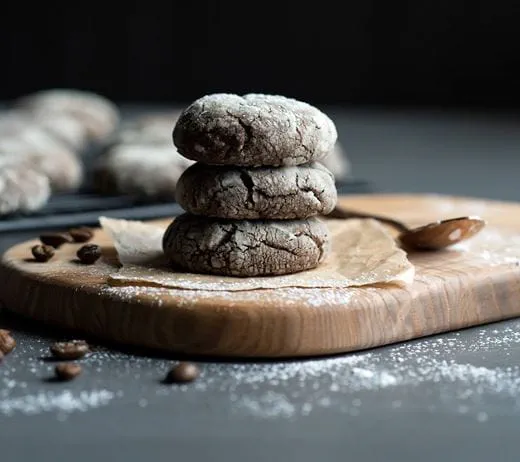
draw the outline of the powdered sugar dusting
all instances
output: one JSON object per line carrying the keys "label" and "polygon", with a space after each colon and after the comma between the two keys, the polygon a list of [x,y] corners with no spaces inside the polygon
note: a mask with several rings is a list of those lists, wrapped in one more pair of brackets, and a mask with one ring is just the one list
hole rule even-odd
{"label": "powdered sugar dusting", "polygon": [[266,393],[254,398],[246,395],[238,398],[232,397],[232,401],[235,401],[236,407],[253,415],[260,416],[266,418],[275,418],[280,417],[289,418],[294,416],[297,409],[295,407],[285,395],[271,391],[266,392]]}
{"label": "powdered sugar dusting", "polygon": [[80,391],[79,393],[75,393],[69,390],[64,391],[50,392],[42,392],[35,394],[27,395],[15,398],[0,400],[0,414],[11,415],[18,412],[28,415],[33,415],[45,412],[55,411],[67,413],[78,411],[84,412],[91,409],[106,405],[113,399],[114,393],[107,390]]}
{"label": "powdered sugar dusting", "polygon": [[[81,386],[76,381],[72,385],[47,382],[53,375],[53,370],[55,363],[46,361],[50,343],[38,337],[12,332],[18,344],[14,351],[3,359],[0,365],[0,416],[11,416],[20,415],[31,416],[46,413],[54,413],[59,420],[65,420],[69,414],[80,412],[85,412],[108,405],[113,399],[121,395],[116,391],[107,390],[103,383],[88,381]],[[84,369],[90,369],[85,364]]]}
{"label": "powdered sugar dusting", "polygon": [[520,411],[520,367],[508,358],[520,353],[520,319],[497,325],[489,325],[463,332],[457,332],[353,354],[305,360],[254,362],[200,362],[201,374],[197,381],[180,386],[168,386],[161,383],[172,362],[172,358],[141,356],[99,348],[81,362],[85,372],[73,383],[48,383],[54,364],[45,361],[50,341],[26,334],[14,334],[19,345],[0,365],[0,417],[30,416],[49,413],[64,421],[71,414],[89,412],[119,403],[138,412],[149,412],[153,409],[171,409],[172,413],[193,411],[200,406],[210,406],[213,412],[227,418],[251,418],[263,420],[300,419],[319,413],[341,413],[353,418],[367,414],[417,412],[455,414],[482,424],[493,421],[495,416],[514,415]]}
{"label": "powdered sugar dusting", "polygon": [[513,264],[518,265],[520,261],[520,234],[508,232],[491,227],[487,227],[476,236],[465,242],[459,243],[452,249],[471,253],[473,258],[482,260],[482,263],[488,266],[492,266],[508,264]]}
{"label": "powdered sugar dusting", "polygon": [[205,367],[205,380],[197,385],[197,391],[206,392],[213,388],[230,394],[232,412],[267,419],[303,417],[319,411],[327,410],[356,416],[374,408],[374,400],[378,400],[379,392],[385,390],[385,397],[392,397],[376,404],[382,409],[397,412],[417,407],[418,397],[424,397],[426,410],[462,414],[483,423],[491,419],[487,411],[489,406],[498,406],[501,414],[520,411],[520,367],[512,366],[472,364],[463,360],[464,355],[469,355],[482,361],[486,354],[499,352],[506,355],[520,347],[520,322],[515,321],[513,326],[499,331],[490,326],[479,329],[469,343],[459,333],[401,344],[386,348],[335,358],[288,362],[251,364],[236,364],[227,366],[225,375],[218,365],[210,364]]}

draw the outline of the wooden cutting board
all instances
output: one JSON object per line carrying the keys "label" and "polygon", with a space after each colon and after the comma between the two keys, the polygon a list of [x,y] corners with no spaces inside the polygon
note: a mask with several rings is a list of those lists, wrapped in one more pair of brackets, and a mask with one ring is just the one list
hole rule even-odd
{"label": "wooden cutting board", "polygon": [[[38,321],[76,330],[102,339],[174,352],[221,356],[262,357],[287,357],[320,355],[358,350],[513,317],[520,315],[520,267],[515,259],[506,262],[487,259],[470,251],[423,252],[408,255],[416,267],[416,281],[408,288],[371,287],[342,289],[318,289],[260,290],[245,292],[221,292],[107,287],[106,278],[117,266],[117,256],[107,236],[97,229],[94,241],[103,247],[104,259],[93,266],[85,266],[73,262],[79,244],[64,245],[50,263],[34,263],[29,250],[36,240],[17,245],[4,254],[0,268],[0,299],[7,309]],[[477,214],[488,221],[488,228],[499,233],[520,235],[520,204],[431,195],[368,195],[342,197],[339,202],[344,206],[366,212],[385,214],[417,226],[440,219]]]}

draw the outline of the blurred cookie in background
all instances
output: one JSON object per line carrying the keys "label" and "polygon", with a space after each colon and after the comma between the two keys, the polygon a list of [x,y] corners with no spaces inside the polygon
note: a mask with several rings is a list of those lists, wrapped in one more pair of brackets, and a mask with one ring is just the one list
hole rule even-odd
{"label": "blurred cookie in background", "polygon": [[50,89],[36,92],[22,97],[14,102],[14,108],[21,110],[29,111],[35,118],[39,118],[60,115],[66,115],[77,120],[85,129],[90,141],[103,142],[118,128],[120,120],[120,113],[116,105],[106,98],[98,94],[86,91],[70,89]]}
{"label": "blurred cookie in background", "polygon": [[65,113],[52,113],[45,115],[38,113],[31,116],[27,115],[38,125],[44,129],[56,138],[64,143],[78,154],[83,155],[89,146],[89,139],[87,131],[84,125],[75,118]]}
{"label": "blurred cookie in background", "polygon": [[35,170],[46,176],[53,191],[74,191],[81,185],[83,178],[83,165],[73,149],[57,139],[43,127],[30,119],[9,112],[0,116],[0,159],[18,159],[30,165]]}
{"label": "blurred cookie in background", "polygon": [[88,146],[88,135],[84,126],[76,119],[66,114],[52,113],[45,115],[41,114],[34,114],[27,111],[13,109],[0,112],[0,136],[4,137],[15,134],[25,129],[29,126],[35,126],[44,130],[58,141],[66,145],[80,155]]}
{"label": "blurred cookie in background", "polygon": [[98,159],[94,172],[94,187],[97,192],[107,195],[122,194],[150,200],[174,200],[177,183],[182,173],[194,162],[185,158],[179,154],[173,144],[172,131],[181,111],[172,110],[160,112],[150,112],[127,120],[122,123],[118,131],[114,133],[106,150]]}
{"label": "blurred cookie in background", "polygon": [[124,194],[143,199],[174,200],[177,181],[181,175],[193,162],[182,157],[171,144],[148,144],[122,143],[110,147],[98,160],[94,172],[94,189],[101,194],[110,195]]}
{"label": "blurred cookie in background", "polygon": [[179,116],[181,111],[169,111],[158,113],[148,113],[123,122],[119,130],[112,137],[114,144],[125,143],[154,144],[162,144],[171,146],[174,149],[172,136],[173,128]]}
{"label": "blurred cookie in background", "polygon": [[47,176],[33,167],[29,162],[20,158],[0,156],[0,215],[7,215],[17,213],[29,213],[41,209],[47,202],[51,194],[51,190]]}
{"label": "blurred cookie in background", "polygon": [[332,172],[334,176],[336,181],[344,181],[348,179],[351,174],[351,164],[348,158],[344,148],[342,144],[338,140],[329,154],[321,162],[328,170]]}

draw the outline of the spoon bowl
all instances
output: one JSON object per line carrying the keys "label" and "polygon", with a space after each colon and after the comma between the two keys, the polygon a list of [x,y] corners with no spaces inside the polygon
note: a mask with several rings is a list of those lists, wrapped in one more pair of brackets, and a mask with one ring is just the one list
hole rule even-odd
{"label": "spoon bowl", "polygon": [[414,228],[400,234],[399,239],[404,246],[409,248],[427,250],[440,250],[456,244],[472,237],[479,233],[485,226],[486,222],[479,217],[471,216],[466,217],[461,217],[444,220],[432,223],[416,228]]}
{"label": "spoon bowl", "polygon": [[408,249],[423,250],[440,250],[456,244],[472,237],[479,233],[487,223],[482,218],[475,216],[459,217],[435,222],[415,228],[410,228],[401,222],[394,219],[378,215],[362,213],[341,208],[337,206],[331,213],[326,216],[333,218],[348,219],[357,218],[366,218],[374,219],[392,227],[400,233],[398,237],[399,241]]}

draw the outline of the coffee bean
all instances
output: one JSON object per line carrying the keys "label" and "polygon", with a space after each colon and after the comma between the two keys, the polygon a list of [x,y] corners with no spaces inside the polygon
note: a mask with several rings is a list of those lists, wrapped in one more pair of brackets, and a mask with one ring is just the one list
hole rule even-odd
{"label": "coffee bean", "polygon": [[62,245],[66,243],[73,243],[73,238],[67,233],[45,233],[40,236],[40,240],[43,244],[51,246],[55,248],[58,248]]}
{"label": "coffee bean", "polygon": [[36,261],[41,262],[46,262],[54,256],[55,252],[53,247],[49,245],[41,244],[43,245],[36,245],[32,247],[31,251],[33,256]]}
{"label": "coffee bean", "polygon": [[186,362],[181,362],[169,371],[166,377],[166,382],[171,383],[184,383],[191,382],[198,378],[200,372],[198,368],[195,364]]}
{"label": "coffee bean", "polygon": [[55,374],[58,379],[62,381],[68,381],[73,379],[81,374],[82,370],[81,366],[77,364],[73,363],[60,363],[55,368]]}
{"label": "coffee bean", "polygon": [[73,228],[69,230],[69,233],[75,242],[82,243],[87,242],[92,239],[92,238],[94,234],[92,230],[90,228],[86,227],[80,227],[78,228]]}
{"label": "coffee bean", "polygon": [[69,360],[79,359],[83,357],[90,352],[89,346],[86,341],[80,340],[73,340],[68,342],[57,342],[50,346],[50,351],[53,356],[60,359]]}
{"label": "coffee bean", "polygon": [[11,337],[10,333],[11,332],[6,330],[0,329],[0,352],[4,354],[5,355],[9,353],[14,349],[16,345],[16,341]]}
{"label": "coffee bean", "polygon": [[88,244],[81,247],[77,252],[77,256],[80,261],[85,264],[92,264],[96,262],[101,256],[101,249],[98,245],[92,244]]}

